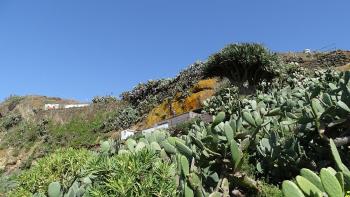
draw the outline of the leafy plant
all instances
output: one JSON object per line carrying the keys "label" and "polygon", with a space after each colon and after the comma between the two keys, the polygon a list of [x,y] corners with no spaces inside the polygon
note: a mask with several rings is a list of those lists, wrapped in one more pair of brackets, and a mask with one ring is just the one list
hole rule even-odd
{"label": "leafy plant", "polygon": [[277,65],[278,63],[278,59],[276,55],[269,52],[266,48],[259,44],[253,43],[244,43],[240,44],[231,44],[222,49],[221,51],[210,56],[206,63],[205,74],[208,76],[221,76],[228,77],[232,81],[236,81],[243,82],[247,81],[251,84],[255,84],[263,79],[270,79],[276,74],[278,69]]}
{"label": "leafy plant", "polygon": [[324,193],[331,197],[341,197],[345,195],[345,192],[350,190],[350,171],[342,162],[333,140],[331,138],[330,143],[331,151],[339,171],[337,172],[332,168],[322,168],[320,172],[320,176],[308,169],[301,169],[301,175],[296,177],[296,184],[291,181],[284,181],[282,187],[283,194],[287,197],[317,196],[321,197],[324,196]]}
{"label": "leafy plant", "polygon": [[60,149],[46,157],[39,159],[35,165],[27,171],[24,172],[17,177],[16,180],[18,187],[11,192],[9,196],[20,196],[17,192],[36,193],[46,194],[47,188],[51,182],[58,181],[62,184],[62,188],[66,189],[73,183],[81,168],[83,166],[91,159],[94,157],[94,154],[88,150],[82,149],[77,150],[72,148],[66,149]]}
{"label": "leafy plant", "polygon": [[247,188],[258,190],[256,182],[240,171],[243,156],[242,149],[243,144],[237,143],[234,138],[237,130],[236,126],[231,126],[230,122],[223,122],[225,119],[225,113],[221,112],[215,117],[212,125],[205,125],[203,122],[199,124],[195,124],[188,134],[177,137],[170,137],[162,132],[158,132],[146,135],[145,138],[140,138],[138,142],[132,139],[128,139],[124,147],[119,150],[120,154],[126,151],[138,151],[144,148],[148,148],[159,153],[160,157],[165,161],[171,161],[177,164],[177,183],[179,194],[185,196],[194,194],[199,195],[222,195],[227,196],[230,187],[237,184]]}
{"label": "leafy plant", "polygon": [[8,130],[13,127],[17,125],[21,122],[22,118],[22,116],[20,114],[16,113],[10,113],[8,114],[0,120],[1,126],[2,127],[7,130]]}
{"label": "leafy plant", "polygon": [[127,106],[127,107],[120,109],[119,109],[114,113],[110,114],[110,115],[102,124],[99,129],[105,132],[108,132],[114,130],[126,129],[130,127],[132,125],[139,119],[139,115],[137,110],[130,106]]}
{"label": "leafy plant", "polygon": [[15,108],[24,98],[23,96],[13,95],[9,96],[9,97],[5,99],[4,103],[7,103],[8,105],[8,110],[11,111],[14,109],[15,109]]}
{"label": "leafy plant", "polygon": [[97,96],[93,98],[92,101],[93,103],[97,103],[101,104],[101,103],[103,104],[115,102],[117,101],[117,98],[112,96]]}
{"label": "leafy plant", "polygon": [[92,180],[93,184],[91,188],[89,188],[87,192],[92,196],[161,196],[174,196],[176,191],[175,183],[173,179],[175,173],[174,166],[168,163],[164,163],[154,152],[150,152],[146,148],[137,152],[120,154],[111,157],[97,158],[91,161],[85,169],[85,173],[93,177]]}
{"label": "leafy plant", "polygon": [[99,133],[95,132],[95,129],[100,127],[104,120],[104,119],[98,115],[93,119],[89,121],[79,118],[75,118],[66,123],[60,124],[56,124],[50,123],[47,127],[47,131],[45,139],[50,146],[55,148],[60,147],[71,147],[76,148],[89,146],[95,142],[98,136],[103,136]]}
{"label": "leafy plant", "polygon": [[238,109],[239,111],[240,103],[240,99],[238,94],[239,92],[237,87],[231,87],[229,88],[225,88],[220,90],[212,97],[203,102],[203,110],[208,113],[211,114],[216,114],[216,113],[221,111],[225,112],[230,115],[234,114]]}

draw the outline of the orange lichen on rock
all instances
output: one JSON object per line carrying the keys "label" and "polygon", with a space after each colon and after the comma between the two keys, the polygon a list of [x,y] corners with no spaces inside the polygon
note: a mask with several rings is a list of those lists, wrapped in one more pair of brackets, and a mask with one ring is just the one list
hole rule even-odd
{"label": "orange lichen on rock", "polygon": [[194,93],[199,92],[204,90],[213,89],[214,89],[217,84],[217,80],[218,81],[216,78],[212,78],[210,79],[200,80],[193,88],[192,92]]}
{"label": "orange lichen on rock", "polygon": [[151,110],[151,111],[148,115],[146,119],[146,125],[147,127],[151,127],[157,123],[161,121],[170,117],[171,115],[171,111],[169,106],[170,104],[169,100],[166,100],[158,106]]}
{"label": "orange lichen on rock", "polygon": [[197,109],[201,108],[202,104],[203,101],[210,97],[214,94],[214,91],[212,90],[205,90],[192,94],[186,98],[183,104],[183,105],[185,112],[188,112]]}
{"label": "orange lichen on rock", "polygon": [[171,107],[173,114],[171,115],[176,115],[183,114],[185,111],[183,103],[181,100],[174,100],[176,101],[173,100],[172,104],[171,102]]}
{"label": "orange lichen on rock", "polygon": [[143,128],[148,128],[153,126],[157,123],[161,121],[172,117],[178,115],[197,109],[201,108],[203,101],[207,99],[213,95],[215,91],[214,90],[217,84],[218,79],[207,79],[199,81],[192,89],[192,94],[181,100],[181,93],[177,93],[175,97],[171,100],[168,99],[152,110],[150,112],[143,123],[139,126]]}

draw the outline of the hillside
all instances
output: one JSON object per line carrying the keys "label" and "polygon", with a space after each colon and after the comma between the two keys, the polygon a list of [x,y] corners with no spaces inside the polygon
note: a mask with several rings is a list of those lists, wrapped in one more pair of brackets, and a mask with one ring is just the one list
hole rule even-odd
{"label": "hillside", "polygon": [[[121,94],[120,99],[108,96],[95,97],[89,106],[81,108],[44,110],[44,104],[76,104],[78,101],[42,96],[12,96],[0,104],[0,196],[64,196],[141,196],[283,196],[292,196],[297,193],[307,196],[310,192],[330,194],[323,182],[323,172],[326,167],[334,167],[327,174],[337,182],[330,183],[340,187],[341,196],[350,189],[349,156],[350,132],[350,92],[349,73],[350,52],[341,50],[324,53],[272,53],[260,44],[231,44],[202,62],[196,62],[171,79],[153,80],[136,85],[134,89]],[[162,121],[192,111],[213,115],[213,121],[208,123],[197,119],[148,134],[142,134],[142,130],[150,128]],[[134,130],[136,134],[127,140],[120,140],[120,132],[126,129]],[[306,180],[297,177],[296,183],[290,181],[302,170],[301,174]]]}

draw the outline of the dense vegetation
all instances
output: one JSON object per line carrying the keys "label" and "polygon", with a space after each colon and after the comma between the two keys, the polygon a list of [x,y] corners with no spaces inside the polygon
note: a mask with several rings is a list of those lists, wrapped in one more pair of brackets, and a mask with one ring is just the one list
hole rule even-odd
{"label": "dense vegetation", "polygon": [[278,73],[279,69],[279,61],[277,55],[270,52],[263,46],[258,44],[245,43],[241,44],[233,44],[229,45],[221,50],[220,52],[216,53],[209,57],[208,61],[206,62],[205,73],[208,76],[224,76],[233,81],[240,82],[244,82],[246,81],[251,84],[255,84],[260,81],[264,79],[270,79]]}
{"label": "dense vegetation", "polygon": [[[279,60],[277,56],[259,44],[231,44],[221,51],[211,56],[207,62],[196,64],[173,79],[154,81],[139,85],[133,90],[123,94],[123,102],[128,103],[114,112],[98,116],[94,121],[83,123],[75,120],[66,125],[56,126],[46,123],[49,130],[61,134],[54,139],[52,134],[45,138],[47,143],[58,145],[57,140],[63,147],[75,147],[58,150],[40,159],[30,167],[12,178],[17,184],[9,186],[9,196],[47,196],[51,197],[70,196],[193,196],[285,196],[289,197],[320,196],[343,197],[350,189],[349,152],[350,136],[350,72],[337,72],[330,69],[313,72],[293,64],[285,64]],[[178,126],[169,130],[160,130],[144,135],[136,135],[124,141],[113,139],[101,142],[96,150],[88,150],[75,144],[89,144],[97,134],[127,128],[139,121],[147,112],[164,98],[175,95],[177,91],[185,92],[199,79],[207,76],[223,78],[213,97],[204,102],[203,110],[214,115],[213,123],[206,123],[196,120]],[[70,126],[76,129],[78,134],[87,138],[74,137],[77,141],[61,138]],[[97,103],[115,102],[115,99],[98,97],[93,101]],[[24,128],[22,133],[30,133],[30,128]],[[242,82],[247,82],[242,88]],[[31,129],[37,131],[41,129]]]}

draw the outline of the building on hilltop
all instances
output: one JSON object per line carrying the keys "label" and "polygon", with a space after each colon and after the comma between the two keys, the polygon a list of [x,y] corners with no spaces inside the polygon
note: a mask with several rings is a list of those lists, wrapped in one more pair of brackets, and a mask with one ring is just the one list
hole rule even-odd
{"label": "building on hilltop", "polygon": [[45,104],[44,106],[44,110],[52,110],[63,109],[78,108],[87,107],[91,105],[88,103],[81,103],[79,104]]}

